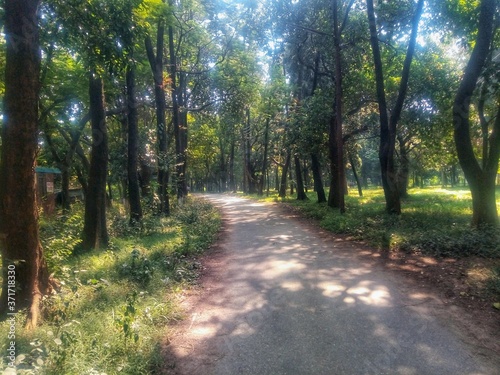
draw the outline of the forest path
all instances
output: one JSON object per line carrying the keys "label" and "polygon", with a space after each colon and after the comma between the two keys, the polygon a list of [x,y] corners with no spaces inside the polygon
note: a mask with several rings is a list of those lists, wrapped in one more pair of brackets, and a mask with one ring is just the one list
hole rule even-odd
{"label": "forest path", "polygon": [[400,277],[386,270],[375,262],[356,256],[356,250],[361,245],[343,240],[294,218],[276,204],[263,203],[228,195],[205,195],[209,200],[221,208],[224,216],[225,228],[220,243],[204,259],[205,268],[201,288],[185,300],[190,315],[169,339],[167,361],[174,361],[173,373],[185,375],[269,375],[416,374],[421,375],[498,374],[498,370],[480,352],[451,331],[447,323],[432,313],[440,302],[433,296],[414,289]]}

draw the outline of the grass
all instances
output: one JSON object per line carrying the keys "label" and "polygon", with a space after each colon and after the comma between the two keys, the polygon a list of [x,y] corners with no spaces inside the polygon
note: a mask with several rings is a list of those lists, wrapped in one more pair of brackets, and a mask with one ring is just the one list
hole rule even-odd
{"label": "grass", "polygon": [[402,216],[386,215],[384,198],[382,189],[366,189],[363,197],[352,195],[346,196],[346,214],[341,214],[324,204],[317,204],[315,193],[309,192],[307,201],[297,201],[293,197],[279,198],[275,195],[258,199],[284,202],[294,207],[305,216],[318,220],[323,228],[339,234],[344,234],[354,239],[364,241],[377,248],[384,250],[400,250],[418,252],[439,257],[451,256],[458,257],[474,255],[488,257],[500,258],[500,237],[496,228],[478,231],[470,227],[471,213],[471,198],[468,190],[432,188],[410,189],[410,197],[402,201]]}
{"label": "grass", "polygon": [[[41,232],[51,268],[61,285],[60,290],[52,296],[45,298],[42,324],[32,332],[22,330],[22,313],[17,315],[16,334],[17,374],[153,374],[166,367],[160,352],[160,343],[167,333],[169,324],[181,318],[182,314],[178,306],[179,292],[195,281],[199,265],[194,256],[209,247],[220,227],[221,222],[220,213],[206,202],[190,200],[185,206],[176,208],[171,218],[160,218],[146,214],[143,229],[133,229],[128,226],[128,220],[120,209],[115,209],[111,215],[110,226],[112,241],[107,250],[94,252],[76,257],[71,255],[71,247],[78,243],[77,234],[81,228],[81,209],[75,209],[70,217],[41,224]],[[6,353],[9,322],[0,323],[1,351]],[[2,356],[1,368],[7,366],[6,357]]]}

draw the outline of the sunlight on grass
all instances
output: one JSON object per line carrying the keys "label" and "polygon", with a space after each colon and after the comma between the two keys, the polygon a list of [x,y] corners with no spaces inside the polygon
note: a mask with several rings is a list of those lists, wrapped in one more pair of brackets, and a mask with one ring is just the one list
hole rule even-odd
{"label": "sunlight on grass", "polygon": [[[379,249],[411,251],[439,256],[459,256],[478,255],[490,257],[500,257],[500,237],[496,230],[482,232],[474,230],[470,226],[472,211],[471,195],[468,189],[455,189],[434,188],[410,189],[408,198],[402,200],[402,216],[393,216],[385,213],[385,202],[382,188],[363,190],[363,198],[353,194],[346,196],[346,213],[342,215],[325,204],[316,204],[316,193],[308,192],[309,201],[298,201],[288,196],[285,202],[296,207],[305,215],[319,221],[320,225],[326,229],[336,233],[349,235],[353,239],[365,241]],[[500,198],[496,204],[500,205]]]}
{"label": "sunlight on grass", "polygon": [[[119,208],[113,213],[111,231],[115,236],[106,251],[95,251],[76,257],[68,254],[57,268],[57,278],[61,286],[58,292],[44,300],[44,313],[42,325],[32,332],[24,331],[20,320],[16,334],[17,374],[96,374],[100,373],[141,374],[152,373],[165,366],[160,351],[160,343],[167,333],[169,323],[182,318],[178,303],[178,293],[191,283],[196,282],[198,262],[191,256],[205,250],[214,239],[221,223],[220,213],[207,203],[197,200],[189,202],[168,218],[146,217],[145,228],[139,231],[129,229],[127,217],[120,215]],[[45,222],[46,233],[57,233],[59,223]],[[0,324],[0,335],[6,339],[9,326],[6,321]],[[7,342],[2,340],[0,349],[5,353]],[[7,366],[3,355],[0,368]],[[59,232],[60,236],[73,234]]]}

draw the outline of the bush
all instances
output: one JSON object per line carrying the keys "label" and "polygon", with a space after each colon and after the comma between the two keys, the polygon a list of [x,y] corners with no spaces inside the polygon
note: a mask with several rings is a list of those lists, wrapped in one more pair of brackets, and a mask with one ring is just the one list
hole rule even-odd
{"label": "bush", "polygon": [[74,250],[81,242],[81,234],[83,230],[83,211],[84,209],[82,204],[74,204],[71,213],[60,215],[53,219],[42,218],[40,222],[40,237],[47,263],[50,270],[58,275],[62,264],[72,255]]}

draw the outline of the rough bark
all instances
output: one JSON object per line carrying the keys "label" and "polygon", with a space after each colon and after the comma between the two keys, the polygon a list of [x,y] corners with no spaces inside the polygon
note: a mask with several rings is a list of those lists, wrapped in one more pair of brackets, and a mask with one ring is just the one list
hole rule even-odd
{"label": "rough bark", "polygon": [[81,251],[88,251],[92,249],[98,249],[108,244],[108,237],[106,221],[106,184],[108,164],[108,138],[105,117],[104,96],[103,83],[102,78],[91,72],[89,80],[89,91],[92,134],[92,144],[90,166],[87,190],[85,201],[84,230],[83,228]]}
{"label": "rough bark", "polygon": [[38,128],[38,105],[40,61],[38,42],[37,11],[39,0],[6,0],[4,5],[5,15],[6,54],[5,78],[4,121],[2,132],[2,141],[0,173],[0,244],[2,259],[2,293],[0,297],[0,313],[14,313],[23,308],[28,307],[27,328],[33,328],[38,322],[41,297],[49,291],[49,276],[39,240],[38,215],[36,199],[35,163],[38,144],[37,140]]}
{"label": "rough bark", "polygon": [[137,103],[135,95],[135,67],[131,66],[127,70],[126,76],[127,98],[127,107],[128,111],[127,118],[128,122],[127,147],[128,151],[127,160],[128,184],[128,192],[130,208],[130,224],[134,225],[138,223],[142,220],[142,211],[138,175],[138,118]]}
{"label": "rough bark", "polygon": [[489,53],[493,32],[493,24],[496,5],[494,0],[483,0],[480,5],[479,26],[475,45],[469,61],[465,69],[460,86],[455,97],[453,109],[454,136],[458,158],[466,179],[469,184],[472,196],[473,214],[472,225],[478,227],[486,225],[498,225],[498,217],[495,196],[495,182],[500,151],[500,106],[496,114],[496,120],[489,138],[489,152],[482,168],[475,156],[471,140],[469,116],[471,99],[481,73]]}

